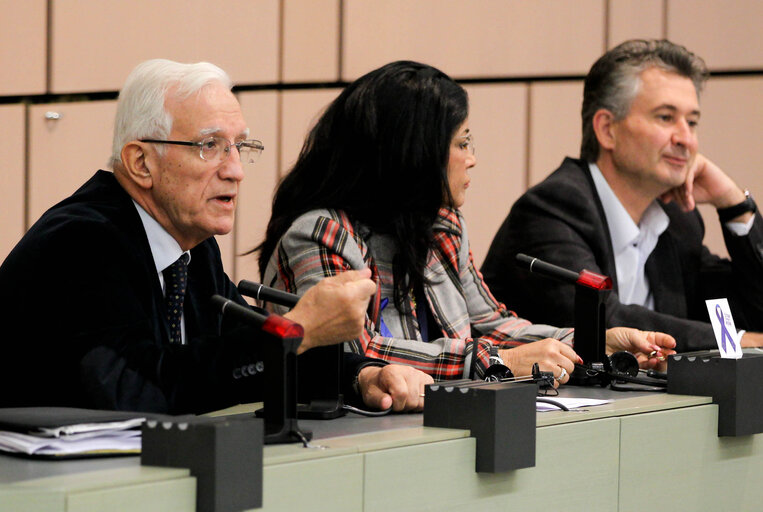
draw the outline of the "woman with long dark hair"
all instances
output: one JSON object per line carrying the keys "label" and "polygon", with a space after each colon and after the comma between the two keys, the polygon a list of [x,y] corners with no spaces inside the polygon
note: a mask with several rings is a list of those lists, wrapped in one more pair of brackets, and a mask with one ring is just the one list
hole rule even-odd
{"label": "woman with long dark hair", "polygon": [[[465,90],[437,68],[418,63],[399,60],[374,70],[349,85],[328,107],[309,134],[296,164],[277,189],[265,240],[258,248],[263,284],[300,294],[323,278],[351,269],[370,268],[379,288],[370,303],[364,336],[349,343],[354,351],[390,361],[412,365],[439,379],[481,376],[492,358],[502,360],[517,375],[529,374],[532,364],[538,362],[542,370],[552,371],[559,382],[566,382],[576,363],[582,362],[573,349],[573,330],[533,324],[518,317],[493,298],[473,264],[464,221],[460,213],[470,181],[468,170],[475,165],[474,142],[468,123],[468,99]],[[608,332],[609,348],[670,353],[672,337],[622,328]]]}

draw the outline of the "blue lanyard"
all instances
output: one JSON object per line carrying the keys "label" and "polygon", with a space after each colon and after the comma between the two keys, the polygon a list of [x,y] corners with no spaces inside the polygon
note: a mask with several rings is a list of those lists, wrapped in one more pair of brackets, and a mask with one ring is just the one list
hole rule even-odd
{"label": "blue lanyard", "polygon": [[393,337],[392,333],[389,330],[384,321],[383,317],[382,312],[389,302],[389,298],[383,298],[380,304],[379,317],[379,331],[382,336],[387,337]]}
{"label": "blue lanyard", "polygon": [[[422,340],[427,342],[429,341],[428,330],[428,313],[426,309],[426,301],[417,300],[416,311]],[[385,337],[393,337],[392,333],[389,330],[384,321],[382,313],[384,309],[389,303],[389,298],[383,298],[380,304],[379,319],[378,325],[380,334]]]}

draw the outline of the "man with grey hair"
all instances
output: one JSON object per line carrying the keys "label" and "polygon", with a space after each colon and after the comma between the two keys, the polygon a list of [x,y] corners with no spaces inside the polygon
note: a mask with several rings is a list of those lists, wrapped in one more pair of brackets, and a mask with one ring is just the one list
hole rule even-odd
{"label": "man with grey hair", "polygon": [[[129,75],[119,97],[111,162],[113,172],[100,170],[73,195],[48,210],[23,237],[0,268],[0,319],[3,325],[3,354],[0,371],[0,406],[65,406],[174,413],[198,413],[262,399],[263,363],[255,329],[223,317],[210,300],[215,293],[247,306],[224,272],[215,236],[231,232],[243,169],[264,149],[259,141],[251,139],[229,78],[220,68],[208,63],[184,64],[158,59],[141,63]],[[285,317],[304,326],[305,335],[299,351],[352,339],[361,333],[369,297],[376,288],[367,273],[353,272],[330,280],[308,291]],[[411,368],[349,355],[345,363],[346,394],[355,394],[372,408],[421,409],[423,385],[432,379]]]}
{"label": "man with grey hair", "polygon": [[[697,129],[700,116],[699,95],[708,73],[703,61],[683,47],[664,40],[629,40],[610,50],[593,65],[585,80],[582,112],[583,128],[581,159],[566,158],[559,169],[521,196],[494,238],[482,269],[486,283],[500,300],[522,305],[522,315],[535,322],[569,325],[574,319],[574,285],[555,282],[519,268],[515,263],[516,253],[523,253],[575,271],[586,269],[612,277],[614,291],[607,303],[607,326],[620,325],[665,332],[675,337],[679,351],[716,347],[704,299],[728,297],[737,327],[763,331],[763,222],[751,197],[714,163],[698,152]],[[713,255],[703,246],[704,226],[694,204],[709,203],[717,209],[730,261]],[[747,331],[741,335],[741,346],[763,346],[763,334]]]}

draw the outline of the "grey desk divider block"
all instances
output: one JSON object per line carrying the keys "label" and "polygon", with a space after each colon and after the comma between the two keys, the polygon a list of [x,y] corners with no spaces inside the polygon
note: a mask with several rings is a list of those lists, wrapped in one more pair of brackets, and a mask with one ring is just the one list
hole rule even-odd
{"label": "grey desk divider block", "polygon": [[433,427],[469,429],[472,437],[476,437],[476,472],[495,473],[535,466],[536,424],[536,407],[537,385],[533,383],[487,382],[463,380],[427,385],[425,394],[424,425]]}
{"label": "grey desk divider block", "polygon": [[708,353],[697,352],[672,355],[668,361],[668,379],[667,392],[673,394],[710,396],[719,407],[718,436],[745,436],[763,432],[763,356],[756,354],[746,354],[740,359],[724,359],[719,356]]}
{"label": "grey desk divider block", "polygon": [[262,507],[263,447],[263,421],[247,414],[217,418],[199,417],[184,418],[171,422],[146,421],[142,428],[142,442],[141,465],[188,468],[197,481],[197,512],[232,512]]}

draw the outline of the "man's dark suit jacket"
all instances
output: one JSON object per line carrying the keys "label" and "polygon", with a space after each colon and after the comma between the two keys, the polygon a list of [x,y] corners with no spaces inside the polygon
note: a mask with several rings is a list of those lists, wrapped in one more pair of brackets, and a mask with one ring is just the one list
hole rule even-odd
{"label": "man's dark suit jacket", "polygon": [[607,305],[607,327],[626,326],[669,333],[675,337],[680,351],[717,347],[705,305],[705,299],[728,297],[737,328],[763,330],[763,220],[758,213],[748,236],[738,237],[723,227],[724,237],[731,261],[714,256],[702,245],[704,225],[698,212],[685,213],[674,203],[661,205],[671,220],[646,264],[646,272],[655,303],[655,311],[636,305],[624,305],[619,302],[615,262],[606,218],[586,162],[567,157],[560,167],[542,182],[528,190],[515,204],[493,240],[482,269],[485,281],[497,298],[529,320],[558,325],[574,325],[574,285],[562,283],[531,273],[516,265],[515,254],[523,253],[577,272],[583,269],[610,276],[615,284]]}
{"label": "man's dark suit jacket", "polygon": [[73,195],[47,211],[14,248],[0,268],[0,345],[0,407],[49,405],[173,413],[200,413],[235,404],[262,400],[262,382],[257,332],[224,318],[208,301],[214,293],[246,304],[224,272],[218,246],[212,237],[192,249],[184,309],[187,345],[170,345],[163,295],[148,240],[134,203],[110,172],[99,171]]}

